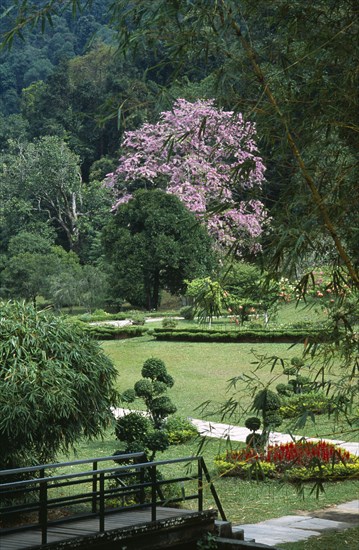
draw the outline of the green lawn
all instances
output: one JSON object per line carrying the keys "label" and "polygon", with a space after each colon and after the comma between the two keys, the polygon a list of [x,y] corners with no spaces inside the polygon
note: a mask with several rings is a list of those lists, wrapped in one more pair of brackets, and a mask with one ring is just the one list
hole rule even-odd
{"label": "green lawn", "polygon": [[341,532],[329,532],[317,537],[312,537],[308,540],[295,543],[289,543],[278,545],[278,547],[288,550],[357,550],[359,538],[359,527],[355,527]]}
{"label": "green lawn", "polygon": [[[119,374],[118,382],[120,392],[133,386],[134,382],[141,378],[141,369],[145,360],[150,357],[160,357],[166,364],[168,371],[175,379],[175,384],[169,394],[178,409],[178,414],[184,417],[205,418],[199,406],[206,401],[211,401],[211,406],[207,409],[208,419],[214,421],[222,421],[221,414],[212,412],[220,407],[229,398],[236,395],[232,389],[228,390],[229,380],[244,373],[249,374],[256,368],[253,363],[256,359],[254,353],[261,355],[267,354],[290,358],[300,355],[302,351],[302,345],[289,346],[288,344],[201,343],[187,342],[175,342],[157,341],[149,335],[139,338],[103,342],[103,348],[117,366]],[[333,424],[333,420],[323,415],[317,417],[315,425],[309,420],[305,428],[300,430],[301,435],[341,439],[347,427],[340,422]],[[286,382],[287,378],[281,374],[283,368],[279,365],[271,372],[267,369],[257,373],[259,378],[258,385],[274,380],[275,385],[280,382]],[[235,396],[241,408],[248,408],[252,401],[252,396],[248,393]],[[241,426],[249,413],[245,413],[240,416],[236,415],[226,421]],[[357,438],[359,434],[348,436],[349,440]]]}

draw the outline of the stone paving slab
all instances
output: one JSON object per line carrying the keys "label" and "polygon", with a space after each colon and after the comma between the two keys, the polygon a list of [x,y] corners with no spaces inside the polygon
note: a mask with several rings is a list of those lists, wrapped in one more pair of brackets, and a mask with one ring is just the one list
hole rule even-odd
{"label": "stone paving slab", "polygon": [[272,519],[267,522],[273,525],[291,525],[294,529],[313,530],[320,531],[328,529],[339,529],[339,530],[348,528],[352,527],[350,523],[336,521],[307,516],[302,516],[295,520],[296,516],[282,516],[284,517]]}
{"label": "stone paving slab", "polygon": [[359,522],[359,500],[353,500],[353,501],[345,503],[338,505],[335,507],[337,511],[356,514],[358,517],[358,524]]}
{"label": "stone paving slab", "polygon": [[[244,530],[245,539],[252,538],[256,542],[269,545],[274,545],[286,542],[295,542],[307,539],[312,536],[320,536],[320,531],[302,530],[287,526],[276,526],[269,524],[246,524],[239,527]],[[235,532],[237,528],[233,528],[233,532]]]}
{"label": "stone paving slab", "polygon": [[[310,515],[301,515],[285,516],[268,520],[254,524],[245,524],[233,526],[233,532],[240,530],[244,530],[245,539],[250,538],[254,538],[256,542],[264,544],[273,545],[289,542],[294,542],[308,539],[310,537],[319,536],[323,531],[330,530],[338,531],[347,529],[359,524],[359,500],[355,500],[350,502],[331,507],[325,510],[311,513]],[[345,515],[347,521],[339,521],[335,518],[336,514]],[[327,514],[328,518],[317,517],[322,513]]]}

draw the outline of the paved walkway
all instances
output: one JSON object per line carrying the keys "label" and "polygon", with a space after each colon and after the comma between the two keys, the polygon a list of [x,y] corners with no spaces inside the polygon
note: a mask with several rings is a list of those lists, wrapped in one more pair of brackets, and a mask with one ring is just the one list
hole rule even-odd
{"label": "paved walkway", "polygon": [[[355,500],[350,502],[319,511],[301,515],[286,516],[272,519],[254,524],[249,524],[237,525],[232,527],[233,532],[240,530],[244,530],[245,539],[255,539],[255,542],[272,546],[288,542],[296,542],[319,536],[327,530],[341,531],[355,526],[359,526],[359,500]],[[342,550],[338,547],[332,547],[327,550]]]}

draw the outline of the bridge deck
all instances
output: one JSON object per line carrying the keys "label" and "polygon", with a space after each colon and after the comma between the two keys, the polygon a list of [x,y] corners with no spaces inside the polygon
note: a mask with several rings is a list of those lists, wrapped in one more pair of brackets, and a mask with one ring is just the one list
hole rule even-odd
{"label": "bridge deck", "polygon": [[[98,518],[88,518],[84,519],[76,519],[52,526],[48,527],[48,539],[47,544],[58,542],[81,537],[98,535],[99,531],[99,523]],[[41,533],[40,529],[25,529],[24,531],[13,533],[0,532],[0,550],[27,550],[41,547]],[[151,510],[148,509],[133,511],[122,511],[106,516],[105,521],[105,528],[106,532],[135,526],[148,523],[151,523]],[[172,508],[157,507],[157,520],[163,520],[193,514],[193,510],[188,510]]]}

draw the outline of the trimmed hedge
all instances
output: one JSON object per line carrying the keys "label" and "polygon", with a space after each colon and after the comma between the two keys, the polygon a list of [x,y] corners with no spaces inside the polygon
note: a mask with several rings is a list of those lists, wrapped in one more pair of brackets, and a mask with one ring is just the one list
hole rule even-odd
{"label": "trimmed hedge", "polygon": [[288,469],[285,473],[278,473],[274,464],[259,461],[251,463],[239,461],[235,464],[228,462],[222,457],[216,457],[215,463],[221,476],[230,477],[238,477],[242,479],[264,480],[267,479],[279,479],[290,482],[308,481],[315,481],[319,480],[328,481],[337,481],[345,479],[359,479],[359,462],[346,464],[340,463],[333,466],[329,464],[322,464],[316,467],[300,467]]}
{"label": "trimmed hedge", "polygon": [[108,325],[91,325],[83,328],[96,339],[101,340],[110,340],[130,338],[142,336],[148,332],[148,328],[143,326],[131,326],[119,327]]}
{"label": "trimmed hedge", "polygon": [[158,340],[172,340],[198,342],[280,342],[288,343],[299,342],[309,339],[312,341],[332,341],[332,334],[322,330],[287,330],[247,330],[245,329],[236,331],[232,330],[228,331],[218,331],[211,329],[204,329],[198,328],[183,330],[179,329],[175,330],[169,330],[165,328],[156,328],[151,331],[154,337]]}

